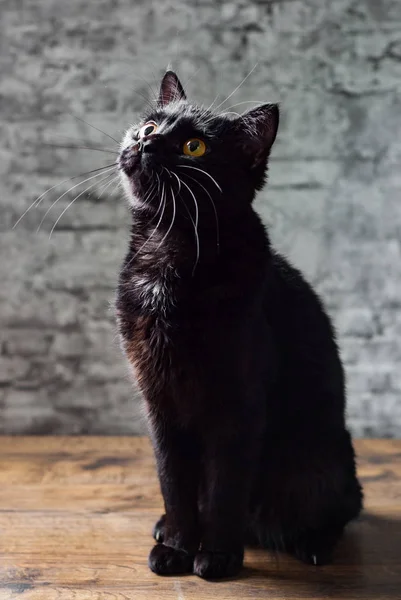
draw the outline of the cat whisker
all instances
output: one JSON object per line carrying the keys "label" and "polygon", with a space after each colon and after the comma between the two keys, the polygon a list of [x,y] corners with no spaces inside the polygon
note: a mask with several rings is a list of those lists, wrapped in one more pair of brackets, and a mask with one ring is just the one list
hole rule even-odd
{"label": "cat whisker", "polygon": [[153,87],[152,87],[150,83],[143,78],[139,76],[136,76],[134,80],[137,79],[141,81],[147,86],[150,91],[150,98],[154,101],[152,102],[157,102],[157,94]]}
{"label": "cat whisker", "polygon": [[206,188],[196,179],[187,174],[185,176],[192,180],[193,181],[203,189],[211,201],[214,212],[216,228],[216,237],[217,253],[219,253],[220,249],[220,244],[219,225],[218,216],[216,206],[212,198],[212,197]]}
{"label": "cat whisker", "polygon": [[190,212],[184,201],[183,203],[187,210],[191,218],[192,222],[194,226],[195,239],[196,243],[196,259],[194,267],[192,273],[193,276],[200,257],[200,252],[199,237],[198,230],[199,210],[197,202],[195,196],[192,191],[190,187],[182,180],[181,181],[182,185],[186,187],[190,193],[194,201],[195,211],[195,221],[194,221]]}
{"label": "cat whisker", "polygon": [[[168,176],[170,181],[172,178],[172,174],[170,170],[163,166],[162,168],[165,172],[166,170],[166,172]],[[172,190],[172,186],[170,183],[170,191]]]}
{"label": "cat whisker", "polygon": [[[198,67],[186,81],[183,81],[183,86],[186,91],[188,87],[191,82],[196,76],[199,72],[202,67],[200,67],[202,66]],[[192,93],[192,90],[191,91]]]}
{"label": "cat whisker", "polygon": [[[144,198],[144,203],[147,202],[152,203],[155,198],[157,194],[157,189],[156,191],[155,186],[152,191],[152,194],[150,195],[145,199]],[[152,217],[149,222],[149,224],[153,222],[156,218],[159,213],[162,206],[162,202],[160,200],[159,205],[156,211]]]}
{"label": "cat whisker", "polygon": [[143,200],[144,205],[151,197],[156,188],[156,182],[154,182],[150,187]]}
{"label": "cat whisker", "polygon": [[178,184],[178,189],[177,193],[180,194],[181,188],[181,180],[177,174],[173,171],[171,171],[171,174],[175,176],[177,180]]}
{"label": "cat whisker", "polygon": [[84,123],[90,127],[96,130],[109,138],[119,145],[119,142],[113,137],[104,131],[93,125],[89,123],[82,118],[75,115],[71,113],[66,113],[68,114],[79,121],[83,122]]}
{"label": "cat whisker", "polygon": [[122,182],[118,181],[117,182],[114,188],[113,187],[112,195],[114,195],[114,194],[118,189],[121,185],[121,183]]}
{"label": "cat whisker", "polygon": [[[62,134],[57,134],[57,139],[54,140],[54,143],[58,143],[60,137],[60,141],[63,142],[63,140],[67,140],[70,142],[81,144],[88,145],[92,148],[99,148],[99,146],[96,141],[92,143],[92,141],[87,139],[80,139],[76,137],[69,136]],[[111,152],[117,152],[118,154],[118,149],[101,147],[102,150],[107,150]],[[53,143],[53,140],[48,140],[47,143]]]}
{"label": "cat whisker", "polygon": [[[161,182],[158,174],[156,172],[157,182],[157,195],[160,195],[160,190]],[[161,206],[161,200],[158,207],[158,210],[156,212],[156,216],[160,210]]]}
{"label": "cat whisker", "polygon": [[113,150],[96,148],[94,147],[88,146],[66,145],[44,142],[43,145],[49,147],[64,149],[89,150],[97,151],[111,154],[118,155],[118,152]]}
{"label": "cat whisker", "polygon": [[[81,192],[66,206],[57,219],[51,229],[49,236],[49,241],[57,225],[62,217],[66,212],[75,202],[78,198],[79,198],[90,189],[94,187],[96,184],[97,186],[99,182],[95,182]],[[107,176],[100,181],[104,181],[109,178],[109,175],[105,175]]]}
{"label": "cat whisker", "polygon": [[198,205],[195,196],[192,191],[188,184],[186,184],[182,179],[182,184],[187,188],[191,195],[194,201],[195,211],[195,226],[198,227],[199,218],[199,214]]}
{"label": "cat whisker", "polygon": [[222,194],[222,190],[220,186],[212,176],[208,173],[202,169],[188,165],[178,164],[177,166],[181,168],[187,168],[191,169],[196,170],[204,174],[210,178]]}
{"label": "cat whisker", "polygon": [[171,180],[171,175],[168,169],[162,165],[161,166],[161,175],[165,170]]}
{"label": "cat whisker", "polygon": [[144,243],[141,246],[133,256],[129,262],[124,269],[128,269],[131,264],[141,251],[149,242],[157,231],[160,225],[164,215],[165,205],[166,207],[165,194],[165,186],[166,185],[162,184],[163,185],[162,189],[161,200],[160,199],[159,210],[162,203],[163,201],[163,208],[159,219],[157,224],[155,228]]}
{"label": "cat whisker", "polygon": [[201,109],[202,109],[203,119],[204,124],[207,125],[211,123],[215,120],[215,115],[211,113],[210,114],[209,108],[202,106]]}
{"label": "cat whisker", "polygon": [[100,194],[99,194],[97,198],[99,201],[101,197],[110,185],[118,179],[119,179],[119,175],[113,177],[112,173],[111,175],[108,176],[111,178],[101,189],[102,190]]}
{"label": "cat whisker", "polygon": [[215,112],[230,98],[234,95],[237,90],[241,87],[250,76],[256,68],[257,67],[259,63],[257,62],[251,70],[246,76],[240,83],[231,93],[228,97],[216,107],[214,109]]}
{"label": "cat whisker", "polygon": [[114,169],[116,165],[112,164],[114,165],[106,170],[108,171],[103,170],[101,173],[97,173],[97,174],[77,183],[77,184],[73,186],[66,191],[55,200],[47,210],[44,215],[37,229],[37,233],[38,233],[46,217],[50,211],[59,201],[60,200],[70,192],[76,188],[84,183],[100,176],[106,172],[108,172]]}
{"label": "cat whisker", "polygon": [[245,104],[252,103],[259,104],[263,104],[266,102],[264,101],[257,101],[252,100],[248,101],[244,101],[231,105],[225,109],[227,110],[219,114],[226,114],[226,111],[228,111],[232,108]]}
{"label": "cat whisker", "polygon": [[167,238],[174,224],[176,213],[176,205],[175,196],[173,190],[174,189],[170,186],[171,197],[173,205],[173,213],[171,222],[169,227],[158,246],[156,250],[157,250],[161,247],[163,243]]}
{"label": "cat whisker", "polygon": [[154,110],[155,106],[156,98],[153,102],[147,96],[136,89],[131,87],[131,91],[132,91],[136,94],[141,97],[141,98],[145,103],[151,110]]}
{"label": "cat whisker", "polygon": [[111,193],[111,195],[112,197],[121,186],[122,188],[122,184],[119,176],[117,176],[117,180],[116,184],[113,189]]}
{"label": "cat whisker", "polygon": [[234,111],[225,111],[218,114],[223,115],[234,115],[238,118],[241,117],[241,114]]}
{"label": "cat whisker", "polygon": [[205,109],[205,112],[208,113],[212,108],[214,104],[217,100],[219,98],[219,94],[218,94],[208,108]]}
{"label": "cat whisker", "polygon": [[91,170],[80,174],[66,179],[54,185],[49,188],[33,201],[30,206],[26,209],[13,226],[12,229],[15,229],[19,223],[30,210],[36,205],[36,208],[41,203],[43,199],[49,192],[63,184],[76,179],[97,171],[101,171],[115,164],[113,162],[112,164],[106,165],[102,167]]}

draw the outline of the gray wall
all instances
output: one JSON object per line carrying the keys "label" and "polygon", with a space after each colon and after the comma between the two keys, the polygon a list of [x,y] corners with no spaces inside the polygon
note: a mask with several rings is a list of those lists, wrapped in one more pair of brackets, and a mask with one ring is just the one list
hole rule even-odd
{"label": "gray wall", "polygon": [[[144,80],[154,85],[169,60],[178,70],[194,99],[210,104],[219,93],[217,104],[230,94],[258,61],[256,69],[225,106],[252,100],[281,102],[282,122],[271,162],[269,187],[258,197],[258,208],[271,227],[272,239],[314,280],[336,322],[348,375],[349,422],[356,435],[401,436],[401,262],[400,258],[401,191],[401,2],[396,0],[278,0],[274,1],[74,0],[1,0],[0,152],[1,226],[0,301],[1,346],[0,379],[0,431],[20,433],[133,433],[143,430],[137,395],[133,393],[127,367],[120,355],[110,304],[127,238],[127,211],[121,192],[112,184],[98,202],[94,196],[84,195],[66,212],[49,242],[50,226],[74,195],[66,194],[49,214],[39,234],[35,231],[49,205],[69,186],[63,185],[48,194],[39,209],[30,211],[14,231],[11,226],[35,198],[51,186],[75,174],[108,163],[114,156],[97,152],[55,149],[44,142],[70,143],[66,136],[114,149],[115,142],[69,115],[74,113],[119,139],[124,128],[135,118],[150,90]],[[252,103],[236,106],[239,112]]]}

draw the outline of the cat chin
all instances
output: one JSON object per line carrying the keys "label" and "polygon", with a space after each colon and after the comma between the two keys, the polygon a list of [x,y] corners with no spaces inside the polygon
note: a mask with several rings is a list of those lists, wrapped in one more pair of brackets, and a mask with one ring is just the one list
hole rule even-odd
{"label": "cat chin", "polygon": [[122,171],[120,171],[120,179],[128,202],[131,207],[137,208],[144,207],[146,203],[141,199],[142,191],[141,192],[136,188],[134,180],[132,178]]}
{"label": "cat chin", "polygon": [[135,186],[134,186],[132,178],[127,175],[122,171],[120,173],[120,178],[125,195],[129,205],[133,207],[137,207],[143,204],[139,199],[135,191]]}

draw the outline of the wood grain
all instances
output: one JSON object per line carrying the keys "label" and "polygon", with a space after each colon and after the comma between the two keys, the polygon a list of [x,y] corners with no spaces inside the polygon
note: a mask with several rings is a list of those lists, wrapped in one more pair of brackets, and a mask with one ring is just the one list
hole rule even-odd
{"label": "wood grain", "polygon": [[192,576],[177,578],[159,578],[147,569],[147,555],[152,545],[151,528],[161,511],[162,504],[149,443],[145,438],[53,437],[0,437],[0,600],[19,598],[26,600],[159,600],[246,599],[312,599],[341,598],[345,600],[401,599],[401,441],[385,440],[363,440],[356,442],[360,476],[365,488],[366,508],[360,521],[351,525],[338,549],[334,565],[321,568],[306,566],[287,556],[252,550],[247,552],[243,573],[238,580],[209,583]]}

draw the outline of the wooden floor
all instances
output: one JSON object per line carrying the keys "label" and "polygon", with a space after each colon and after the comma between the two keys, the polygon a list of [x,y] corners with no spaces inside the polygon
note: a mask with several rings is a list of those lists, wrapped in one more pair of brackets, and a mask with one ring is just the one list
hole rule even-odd
{"label": "wooden floor", "polygon": [[362,599],[401,599],[401,441],[360,441],[356,444],[359,457],[359,473],[365,488],[366,510],[360,521],[351,526],[339,547],[334,565],[322,568],[307,566],[283,555],[273,555],[263,551],[247,551],[244,570],[238,580],[209,583],[194,576],[161,578],[148,571],[147,556],[152,544],[151,527],[161,512],[161,501],[149,444],[144,438],[44,437],[0,437],[0,600],[20,598],[24,600],[160,600],[243,599],[310,599],[341,598],[345,600]]}

